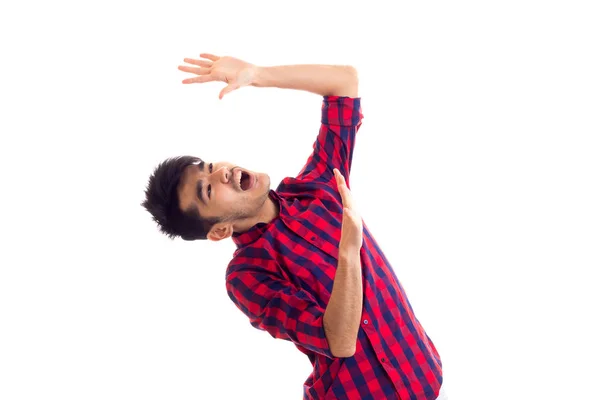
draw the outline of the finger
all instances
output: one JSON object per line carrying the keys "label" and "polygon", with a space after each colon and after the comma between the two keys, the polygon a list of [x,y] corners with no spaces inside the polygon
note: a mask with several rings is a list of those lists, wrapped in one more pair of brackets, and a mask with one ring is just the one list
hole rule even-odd
{"label": "finger", "polygon": [[350,191],[345,184],[341,185],[340,186],[340,194],[342,199],[342,203],[344,207],[346,207],[350,209],[354,209],[354,203],[353,198]]}
{"label": "finger", "polygon": [[335,169],[334,172],[336,176],[338,189],[341,197],[343,206],[352,209],[354,205],[350,190],[347,186],[344,176],[338,171],[340,170]]}
{"label": "finger", "polygon": [[334,168],[334,173],[336,177],[336,180],[338,184],[339,185],[343,184],[346,188],[346,182],[344,177],[337,168]]}
{"label": "finger", "polygon": [[213,61],[217,61],[220,57],[207,53],[201,53],[200,56],[201,57],[209,59]]}
{"label": "finger", "polygon": [[184,58],[184,62],[185,62],[196,65],[209,68],[211,67],[213,63],[211,61],[199,60],[188,58]]}
{"label": "finger", "polygon": [[210,70],[206,68],[197,68],[195,67],[181,66],[182,65],[178,66],[178,69],[185,72],[193,73],[199,75],[205,75],[210,74]]}
{"label": "finger", "polygon": [[334,168],[334,175],[338,186],[338,190],[340,190],[340,187],[344,186],[345,187],[346,187],[345,180],[342,174],[340,173],[338,169]]}
{"label": "finger", "polygon": [[239,85],[229,85],[222,89],[219,95],[219,99],[221,99],[228,93],[239,88]]}
{"label": "finger", "polygon": [[181,82],[185,84],[194,83],[203,83],[213,81],[215,80],[209,75],[202,75],[200,76],[186,79]]}
{"label": "finger", "polygon": [[339,178],[343,178],[343,176],[339,170],[340,169],[334,168],[333,168],[335,179],[336,177],[336,182]]}

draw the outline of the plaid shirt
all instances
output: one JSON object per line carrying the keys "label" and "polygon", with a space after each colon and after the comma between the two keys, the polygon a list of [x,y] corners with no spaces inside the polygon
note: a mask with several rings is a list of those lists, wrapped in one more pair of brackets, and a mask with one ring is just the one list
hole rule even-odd
{"label": "plaid shirt", "polygon": [[323,317],[332,292],[337,265],[342,215],[342,205],[332,168],[338,168],[348,183],[356,134],[362,123],[363,116],[359,98],[324,96],[320,130],[311,154],[297,178],[286,177],[269,196],[279,205],[280,215],[268,224],[258,223],[246,232],[233,234],[233,239],[237,248],[226,272],[226,287],[229,297],[248,318],[253,327],[266,331],[275,338],[291,341],[309,358],[314,370],[304,383],[304,399],[324,400],[335,399],[369,399],[434,400],[438,395],[442,381],[442,364],[436,348],[415,316],[401,284],[372,234],[363,221],[363,244],[360,251],[364,295],[355,355],[345,358],[333,357],[323,328]]}

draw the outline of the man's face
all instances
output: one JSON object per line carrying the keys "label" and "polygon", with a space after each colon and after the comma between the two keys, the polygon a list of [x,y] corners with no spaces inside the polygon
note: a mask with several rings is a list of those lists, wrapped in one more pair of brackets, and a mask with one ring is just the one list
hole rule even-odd
{"label": "man's face", "polygon": [[258,173],[244,169],[227,162],[219,162],[215,163],[206,162],[190,165],[184,170],[178,190],[180,209],[185,210],[192,206],[196,207],[202,217],[219,217],[224,218],[228,221],[232,221],[255,216],[263,206],[268,197],[270,186],[270,179],[268,175],[263,173]]}

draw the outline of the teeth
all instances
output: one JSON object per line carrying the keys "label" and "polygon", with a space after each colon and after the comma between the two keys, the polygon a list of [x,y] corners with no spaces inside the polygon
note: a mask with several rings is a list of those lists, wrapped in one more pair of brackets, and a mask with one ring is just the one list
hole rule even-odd
{"label": "teeth", "polygon": [[238,179],[238,186],[241,190],[242,189],[241,186],[242,172],[240,171]]}

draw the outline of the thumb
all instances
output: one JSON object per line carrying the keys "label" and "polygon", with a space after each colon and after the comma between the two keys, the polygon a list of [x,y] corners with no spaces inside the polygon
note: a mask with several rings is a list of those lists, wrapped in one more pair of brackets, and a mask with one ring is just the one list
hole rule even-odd
{"label": "thumb", "polygon": [[235,84],[229,84],[229,85],[222,89],[219,95],[219,99],[221,99],[227,94],[230,92],[239,88],[239,85]]}

